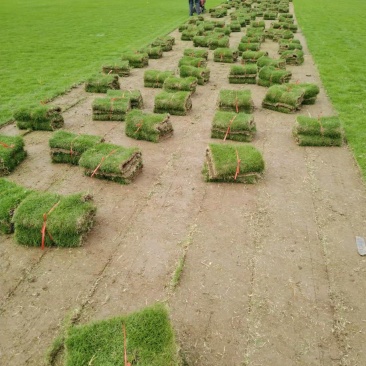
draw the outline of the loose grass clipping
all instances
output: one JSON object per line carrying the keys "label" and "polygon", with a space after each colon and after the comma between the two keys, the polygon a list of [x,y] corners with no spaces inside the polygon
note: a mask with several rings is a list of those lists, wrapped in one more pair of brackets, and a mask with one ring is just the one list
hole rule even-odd
{"label": "loose grass clipping", "polygon": [[105,65],[102,67],[102,71],[106,74],[116,74],[122,77],[126,77],[130,75],[130,68],[129,61],[120,61],[112,64]]}
{"label": "loose grass clipping", "polygon": [[257,84],[263,86],[269,87],[275,84],[282,84],[287,83],[291,80],[292,75],[291,71],[280,69],[270,66],[267,66],[263,67],[259,70]]}
{"label": "loose grass clipping", "polygon": [[122,184],[130,184],[136,176],[141,172],[143,165],[141,151],[137,148],[133,147],[129,148],[112,144],[105,143],[101,143],[83,153],[79,161],[79,165],[85,169],[85,175],[102,179],[110,180]]}
{"label": "loose grass clipping", "polygon": [[125,97],[116,97],[96,98],[93,102],[92,106],[93,114],[93,120],[98,121],[124,121],[126,114],[130,111],[131,107],[131,99],[127,96]]}
{"label": "loose grass clipping", "polygon": [[183,116],[188,114],[192,107],[191,94],[190,92],[182,91],[172,93],[165,91],[160,92],[155,98],[154,109],[154,113],[168,113],[172,115],[178,115]]}
{"label": "loose grass clipping", "polygon": [[219,110],[226,111],[232,111],[237,113],[242,112],[248,113],[252,113],[254,109],[254,104],[252,99],[250,90],[230,90],[222,89],[220,91],[217,105]]}
{"label": "loose grass clipping", "polygon": [[228,48],[217,48],[214,52],[214,61],[217,62],[229,63],[233,63],[237,60],[239,55],[237,50],[235,50]]}
{"label": "loose grass clipping", "polygon": [[245,183],[256,183],[263,173],[265,164],[261,153],[254,147],[250,145],[244,144],[239,145],[235,144],[210,144],[206,150],[206,161],[203,172],[207,182],[222,182]]}
{"label": "loose grass clipping", "polygon": [[247,64],[245,65],[233,65],[230,70],[229,79],[229,83],[234,84],[256,84],[256,79],[258,70],[257,65],[253,64]]}
{"label": "loose grass clipping", "polygon": [[198,82],[198,79],[195,77],[184,77],[182,78],[173,76],[166,79],[165,80],[163,85],[163,89],[168,92],[187,91],[191,93],[191,94],[195,93]]}
{"label": "loose grass clipping", "polygon": [[143,99],[140,90],[108,90],[107,93],[107,97],[112,98],[129,98],[130,100],[132,110],[133,109],[142,109],[143,107]]}
{"label": "loose grass clipping", "polygon": [[210,69],[206,68],[200,68],[192,66],[187,65],[183,65],[179,68],[180,72],[180,77],[196,77],[199,85],[203,85],[207,83],[209,81],[210,77]]}
{"label": "loose grass clipping", "polygon": [[116,75],[108,74],[110,75],[106,75],[100,74],[102,75],[97,75],[90,78],[86,81],[85,86],[85,91],[93,93],[106,93],[108,89],[118,89],[120,88],[120,84],[118,80],[118,76]]}
{"label": "loose grass clipping", "polygon": [[83,240],[93,225],[96,211],[96,207],[91,200],[90,195],[85,195],[80,193],[67,196],[62,196],[54,193],[46,192],[34,192],[26,197],[20,204],[15,212],[13,219],[15,230],[15,239],[19,244],[29,246],[41,246],[42,240],[41,230],[45,232],[44,241],[44,246],[73,247],[81,246]]}
{"label": "loose grass clipping", "polygon": [[0,135],[0,176],[4,176],[9,174],[26,158],[27,154],[24,148],[24,142],[22,137],[18,136],[12,136]]}
{"label": "loose grass clipping", "polygon": [[138,110],[134,110],[127,114],[126,121],[125,132],[127,136],[139,140],[144,140],[154,142],[158,142],[173,135],[173,128],[170,119],[170,115],[167,113],[163,114],[159,114],[143,112]]}
{"label": "loose grass clipping", "polygon": [[150,70],[146,70],[144,73],[144,85],[145,87],[158,88],[162,88],[163,86],[164,81],[169,77],[174,76],[174,72],[172,71],[168,71]]}

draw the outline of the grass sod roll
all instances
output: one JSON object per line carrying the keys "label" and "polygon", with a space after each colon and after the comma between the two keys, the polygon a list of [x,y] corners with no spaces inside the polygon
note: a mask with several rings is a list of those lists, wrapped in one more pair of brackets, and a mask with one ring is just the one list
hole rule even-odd
{"label": "grass sod roll", "polygon": [[217,27],[213,29],[213,32],[217,33],[221,33],[225,35],[230,36],[230,35],[232,31],[231,27],[227,26],[218,28]]}
{"label": "grass sod roll", "polygon": [[60,130],[53,134],[49,141],[50,150],[51,158],[53,163],[66,163],[74,165],[78,165],[81,154],[88,149],[93,147],[97,144],[102,142],[102,137],[98,136],[82,134],[75,134],[68,131]]}
{"label": "grass sod roll", "polygon": [[265,29],[265,22],[262,20],[258,21],[252,21],[250,22],[250,26],[254,28],[258,28]]}
{"label": "grass sod roll", "polygon": [[262,37],[257,35],[255,36],[248,36],[246,35],[242,37],[240,41],[242,43],[262,43]]}
{"label": "grass sod roll", "polygon": [[229,48],[229,37],[227,36],[220,37],[210,36],[212,37],[208,37],[208,47],[210,50],[214,50],[217,48]]}
{"label": "grass sod roll", "polygon": [[143,107],[143,99],[140,90],[108,90],[107,93],[107,97],[114,98],[129,98],[131,102],[131,108],[134,109],[142,109]]}
{"label": "grass sod roll", "polygon": [[238,46],[238,51],[241,56],[243,52],[250,51],[259,51],[260,49],[261,44],[259,43],[244,43],[240,42]]}
{"label": "grass sod roll", "polygon": [[192,29],[189,28],[185,30],[181,33],[181,40],[184,41],[192,41],[195,36],[201,34],[197,26],[196,28]]}
{"label": "grass sod roll", "polygon": [[210,144],[206,150],[206,163],[204,168],[204,172],[207,181],[212,182],[254,183],[260,178],[264,170],[264,161],[260,152],[253,146],[245,144],[238,145],[234,144]]}
{"label": "grass sod roll", "polygon": [[120,61],[113,64],[110,64],[102,66],[102,71],[106,74],[117,74],[117,75],[122,77],[126,77],[130,75],[130,68],[129,61]]}
{"label": "grass sod roll", "polygon": [[106,93],[108,89],[118,89],[120,88],[120,84],[118,80],[118,76],[116,75],[108,74],[110,75],[106,75],[100,74],[102,75],[97,75],[90,78],[86,81],[85,86],[85,91],[93,93]]}
{"label": "grass sod roll", "polygon": [[152,46],[147,46],[149,47],[142,48],[140,51],[140,52],[148,54],[149,59],[159,59],[163,57],[163,49],[159,46],[154,47]]}
{"label": "grass sod roll", "polygon": [[146,70],[144,73],[144,85],[145,87],[158,88],[162,88],[163,86],[164,81],[169,77],[174,76],[174,72],[172,71],[168,71],[150,70]]}
{"label": "grass sod roll", "polygon": [[257,64],[258,68],[261,68],[265,66],[271,66],[280,69],[285,69],[286,67],[286,61],[285,61],[282,59],[274,59],[267,56],[262,56],[257,60]]}
{"label": "grass sod roll", "polygon": [[287,40],[283,39],[279,41],[279,49],[278,53],[281,54],[285,51],[302,50],[302,46],[301,43],[297,42],[294,42],[297,40]]}
{"label": "grass sod roll", "polygon": [[136,68],[142,68],[148,65],[149,59],[149,58],[148,54],[144,52],[132,51],[126,51],[121,55],[121,59],[129,61],[130,66]]}
{"label": "grass sod roll", "polygon": [[56,106],[48,105],[41,105],[39,106],[29,107],[25,107],[18,110],[14,113],[14,118],[17,122],[17,126],[19,129],[42,130],[49,131],[53,131],[60,128],[64,126],[64,120],[61,114],[61,108]]}
{"label": "grass sod roll", "polygon": [[205,58],[201,58],[188,56],[183,56],[179,61],[178,66],[189,65],[189,66],[200,67],[205,68],[207,65],[207,61]]}
{"label": "grass sod roll", "polygon": [[41,246],[42,242],[42,236],[41,229],[46,225],[44,241],[45,246],[72,247],[76,247],[81,246],[84,238],[93,225],[96,211],[96,207],[92,202],[90,196],[79,193],[67,196],[62,196],[54,193],[46,192],[34,192],[24,199],[18,207],[14,215],[13,219],[15,231],[15,239],[19,244],[29,246]]}
{"label": "grass sod roll", "polygon": [[229,83],[234,84],[256,84],[256,80],[258,68],[255,64],[249,64],[245,65],[233,65],[231,68],[229,76]]}
{"label": "grass sod roll", "polygon": [[184,116],[188,114],[192,107],[191,94],[190,92],[182,91],[172,93],[165,91],[163,91],[155,96],[154,109],[154,113],[168,113],[172,115],[177,115]]}
{"label": "grass sod roll", "polygon": [[253,114],[218,111],[216,111],[212,124],[211,133],[211,138],[225,139],[243,142],[249,142],[253,140],[256,130],[256,126],[254,122]]}
{"label": "grass sod roll", "polygon": [[198,79],[195,77],[182,77],[184,78],[176,77],[170,77],[166,79],[165,80],[163,86],[163,90],[168,92],[187,91],[194,95],[198,83]]}
{"label": "grass sod roll", "polygon": [[92,107],[93,113],[93,117],[92,117],[94,121],[124,121],[126,114],[131,108],[131,99],[127,96],[125,97],[118,97],[112,98],[108,97],[104,98],[96,98],[93,102]]}
{"label": "grass sod roll", "polygon": [[302,65],[304,62],[304,55],[303,51],[298,49],[293,49],[295,50],[290,50],[284,51],[281,53],[280,58],[285,60],[287,65]]}
{"label": "grass sod roll", "polygon": [[209,81],[210,75],[210,70],[207,68],[199,68],[192,66],[186,65],[184,65],[179,68],[180,72],[180,77],[196,77],[199,85],[203,85],[207,83]]}
{"label": "grass sod roll", "polygon": [[168,37],[159,37],[152,42],[151,45],[153,47],[161,47],[161,49],[165,52],[171,51],[175,42],[175,38],[174,37],[170,37],[166,36]]}
{"label": "grass sod roll", "polygon": [[218,105],[218,109],[222,111],[233,111],[237,113],[242,112],[248,113],[252,113],[254,109],[254,104],[252,99],[250,90],[238,90],[240,91],[223,89],[219,91]]}
{"label": "grass sod roll", "polygon": [[193,39],[193,43],[194,47],[204,47],[208,48],[209,47],[210,37],[206,36],[195,36]]}
{"label": "grass sod roll", "polygon": [[125,132],[127,136],[139,140],[144,140],[154,142],[158,142],[173,135],[173,128],[171,123],[169,119],[170,115],[166,113],[162,114],[148,113],[137,110],[134,110],[127,114],[126,121]]}
{"label": "grass sod roll", "polygon": [[214,52],[214,61],[217,62],[230,63],[234,63],[237,59],[239,55],[237,51],[229,48],[217,48]]}
{"label": "grass sod roll", "polygon": [[257,84],[263,86],[269,87],[275,84],[281,84],[288,83],[292,76],[292,74],[290,71],[281,69],[277,69],[271,66],[266,66],[264,67],[263,67],[259,70]]}
{"label": "grass sod roll", "polygon": [[311,83],[298,83],[300,84],[295,84],[299,87],[304,89],[304,96],[302,104],[305,105],[311,105],[315,103],[317,95],[318,95],[320,91],[319,87],[315,84]]}
{"label": "grass sod roll", "polygon": [[8,136],[0,134],[0,176],[4,176],[9,174],[26,158],[27,154],[24,148],[24,142],[22,137],[18,136]]}
{"label": "grass sod roll", "polygon": [[79,165],[85,169],[85,175],[102,179],[110,180],[122,184],[129,184],[141,171],[143,166],[141,153],[139,149],[134,147],[126,148],[126,147],[105,143],[101,143],[83,153],[79,161]]}
{"label": "grass sod roll", "polygon": [[229,26],[231,31],[234,32],[240,32],[241,30],[241,23],[238,21],[231,21],[231,22]]}
{"label": "grass sod roll", "polygon": [[208,51],[206,50],[198,49],[194,49],[188,48],[184,50],[184,56],[188,56],[198,58],[203,58],[207,60],[208,58]]}
{"label": "grass sod roll", "polygon": [[268,56],[268,52],[264,51],[246,51],[242,53],[241,58],[241,63],[244,64],[252,63],[256,63],[259,58],[263,56]]}

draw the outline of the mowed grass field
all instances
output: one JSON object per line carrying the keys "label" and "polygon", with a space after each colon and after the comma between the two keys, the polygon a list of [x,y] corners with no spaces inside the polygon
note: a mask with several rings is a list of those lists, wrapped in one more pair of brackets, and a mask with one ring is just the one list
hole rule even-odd
{"label": "mowed grass field", "polygon": [[328,94],[344,125],[348,142],[361,168],[364,179],[366,179],[366,79],[365,67],[366,53],[365,47],[366,43],[366,2],[362,0],[324,0],[320,2],[316,0],[294,0],[295,11],[298,22],[306,38],[310,50],[320,72],[322,81]]}
{"label": "mowed grass field", "polygon": [[[105,1],[61,0],[0,0],[0,48],[1,52],[0,63],[0,125],[11,119],[14,109],[49,99],[69,89],[72,85],[80,83],[93,73],[99,72],[104,62],[118,60],[121,51],[131,48],[139,48],[146,45],[158,36],[167,34],[188,18],[188,1],[150,0],[111,0]],[[218,0],[210,0],[208,7],[212,7],[222,2]]]}

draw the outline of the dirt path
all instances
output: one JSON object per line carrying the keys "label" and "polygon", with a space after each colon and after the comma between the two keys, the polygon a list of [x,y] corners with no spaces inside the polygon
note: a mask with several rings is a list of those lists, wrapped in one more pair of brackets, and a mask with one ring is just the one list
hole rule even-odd
{"label": "dirt path", "polygon": [[[25,136],[28,159],[8,178],[24,186],[67,194],[84,190],[93,194],[98,208],[96,224],[83,247],[71,250],[26,248],[15,245],[11,236],[0,236],[1,304],[0,365],[41,365],[45,351],[60,332],[64,318],[76,309],[80,311],[80,322],[106,318],[139,309],[156,301],[167,301],[177,336],[188,365],[274,365],[365,365],[366,321],[364,301],[366,293],[365,270],[366,260],[358,255],[354,244],[356,235],[366,236],[366,191],[349,148],[302,148],[295,144],[291,132],[296,115],[287,115],[262,109],[261,102],[267,89],[259,86],[244,86],[251,89],[256,109],[254,113],[258,131],[254,144],[263,154],[266,164],[265,178],[256,185],[204,183],[201,172],[219,90],[223,88],[239,89],[243,86],[227,84],[227,76],[231,65],[212,62],[214,52],[210,50],[211,81],[193,95],[193,111],[186,117],[171,116],[175,136],[158,144],[132,140],[124,136],[124,123],[92,122],[91,105],[95,95],[86,94],[81,86],[55,101],[64,107],[65,128],[71,131],[105,135],[106,141],[127,146],[139,146],[143,151],[144,170],[135,182],[127,186],[83,177],[82,168],[50,164],[47,132],[34,132]],[[184,48],[193,46],[191,42],[180,41],[180,34],[175,30],[176,45],[159,60],[149,60],[150,69],[175,70]],[[122,88],[137,88],[142,91],[146,110],[152,111],[154,97],[160,90],[143,88],[143,69],[134,69],[131,76],[121,80]],[[320,85],[320,79],[301,33],[296,33],[306,50],[305,64],[299,67],[288,67],[293,73],[293,80],[315,82]],[[302,108],[301,114],[328,115],[334,112],[322,88],[316,104]],[[187,254],[180,286],[173,292],[169,286],[171,275],[185,249]],[[277,58],[277,44],[267,40],[261,47]],[[231,33],[230,44],[235,48],[243,33]],[[18,134],[16,127],[10,124],[0,131],[9,134]]]}

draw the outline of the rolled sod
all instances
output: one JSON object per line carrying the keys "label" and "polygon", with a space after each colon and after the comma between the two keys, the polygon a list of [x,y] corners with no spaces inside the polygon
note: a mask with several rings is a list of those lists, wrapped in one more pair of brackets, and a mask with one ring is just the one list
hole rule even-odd
{"label": "rolled sod", "polygon": [[14,113],[14,118],[17,123],[17,127],[20,129],[41,130],[52,131],[61,128],[64,124],[64,120],[61,114],[61,108],[56,106],[48,105],[40,105],[42,106],[26,107],[22,108],[18,110]]}
{"label": "rolled sod", "polygon": [[230,25],[229,25],[232,32],[240,32],[241,30],[241,23],[238,21],[231,21]]}
{"label": "rolled sod", "polygon": [[96,206],[92,203],[90,195],[85,195],[80,193],[67,196],[62,196],[54,193],[46,192],[34,192],[23,200],[15,212],[13,219],[15,231],[15,240],[20,244],[28,246],[41,246],[42,242],[42,235],[41,230],[46,224],[44,246],[73,247],[77,247],[81,245],[86,235],[90,230],[93,225],[96,211]]}
{"label": "rolled sod", "polygon": [[79,165],[85,169],[85,175],[102,179],[110,180],[122,184],[129,184],[141,171],[143,166],[141,153],[139,149],[134,147],[128,148],[112,144],[105,143],[101,143],[83,153],[79,161]]}
{"label": "rolled sod", "polygon": [[18,136],[8,136],[0,134],[0,176],[4,176],[9,174],[26,158],[27,154],[24,148],[24,142],[22,137]]}
{"label": "rolled sod", "polygon": [[238,145],[234,144],[209,144],[206,150],[206,161],[204,169],[204,173],[207,181],[212,182],[254,183],[256,183],[261,176],[264,170],[264,161],[260,152],[253,146],[245,144]]}
{"label": "rolled sod", "polygon": [[193,39],[196,35],[200,35],[201,33],[198,27],[188,27],[188,28],[182,31],[181,36],[181,40],[184,41],[192,41]]}
{"label": "rolled sod", "polygon": [[291,72],[286,70],[280,69],[270,66],[267,66],[263,67],[259,70],[257,84],[263,86],[267,86],[265,87],[271,86],[275,84],[281,84],[288,83],[292,76]]}
{"label": "rolled sod", "polygon": [[131,102],[131,108],[134,109],[139,109],[143,108],[143,99],[140,90],[108,90],[107,93],[107,97],[114,98],[129,98]]}
{"label": "rolled sod", "polygon": [[298,83],[300,84],[295,84],[299,87],[304,89],[304,96],[302,104],[305,105],[311,105],[315,103],[317,95],[318,95],[320,91],[319,87],[315,84],[311,83]]}
{"label": "rolled sod", "polygon": [[277,12],[273,12],[267,11],[263,13],[263,19],[266,20],[276,20],[277,18],[277,14],[278,16]]}
{"label": "rolled sod", "polygon": [[241,58],[242,56],[241,62],[242,64],[255,63],[256,63],[259,58],[264,56],[268,56],[268,52],[264,51],[246,51],[242,53]]}
{"label": "rolled sod", "polygon": [[257,35],[249,36],[246,35],[241,38],[240,43],[261,43],[262,41],[262,36]]}
{"label": "rolled sod", "polygon": [[265,29],[265,22],[262,20],[258,21],[252,21],[250,22],[250,26],[254,28],[260,28]]}
{"label": "rolled sod", "polygon": [[198,49],[194,49],[188,48],[184,50],[184,56],[188,56],[198,58],[203,58],[207,60],[208,58],[208,51],[206,50]]}
{"label": "rolled sod", "polygon": [[108,89],[118,89],[121,87],[120,86],[117,75],[104,75],[100,75],[94,76],[88,79],[85,84],[85,91],[93,93],[106,93]]}
{"label": "rolled sod", "polygon": [[261,44],[259,43],[239,43],[238,48],[238,52],[241,54],[246,51],[259,51]]}
{"label": "rolled sod", "polygon": [[214,50],[214,60],[215,62],[232,63],[236,61],[239,55],[237,51],[233,49],[227,48],[216,48],[218,49]]}
{"label": "rolled sod", "polygon": [[129,61],[120,61],[113,64],[104,65],[102,68],[102,71],[106,74],[116,74],[122,77],[125,77],[130,75],[130,68]]}
{"label": "rolled sod", "polygon": [[155,142],[158,142],[165,138],[170,137],[173,133],[173,128],[171,123],[169,119],[170,115],[167,113],[163,114],[159,114],[143,112],[138,110],[133,110],[127,114],[126,121],[125,132],[127,136],[139,140],[143,140]]}
{"label": "rolled sod", "polygon": [[74,165],[78,165],[81,155],[88,149],[92,148],[97,144],[102,142],[103,138],[99,136],[90,135],[82,134],[76,134],[63,130],[61,130],[54,133],[49,142],[51,158],[53,163],[66,163]]}
{"label": "rolled sod", "polygon": [[126,114],[130,111],[131,107],[131,99],[127,96],[125,97],[116,97],[96,98],[93,102],[92,106],[93,114],[93,120],[98,121],[124,121]]}
{"label": "rolled sod", "polygon": [[226,26],[224,27],[215,27],[213,30],[214,33],[212,34],[219,33],[223,34],[229,36],[230,36],[230,35],[232,31],[231,27],[230,26]]}
{"label": "rolled sod", "polygon": [[190,111],[192,107],[191,94],[190,92],[182,91],[172,93],[165,91],[160,92],[162,93],[157,94],[155,98],[154,109],[154,113],[168,113],[172,115],[179,115],[184,116]]}
{"label": "rolled sod", "polygon": [[252,113],[254,109],[254,104],[252,99],[250,90],[230,90],[222,89],[219,94],[218,103],[218,109],[222,111],[232,111],[237,113],[242,112],[248,113]]}
{"label": "rolled sod", "polygon": [[207,68],[200,68],[192,66],[187,65],[183,65],[179,68],[180,72],[180,77],[196,77],[199,85],[203,85],[207,83],[209,81],[210,75],[210,70]]}
{"label": "rolled sod", "polygon": [[286,67],[286,61],[285,61],[282,59],[274,59],[267,56],[262,56],[257,60],[257,64],[258,68],[261,68],[265,66],[271,66],[280,69],[285,69]]}
{"label": "rolled sod", "polygon": [[129,61],[130,66],[136,68],[142,68],[148,65],[149,60],[149,56],[146,52],[132,51],[126,51],[121,55],[121,59],[125,61]]}
{"label": "rolled sod", "polygon": [[162,47],[158,46],[155,47],[151,46],[147,46],[149,47],[142,48],[140,51],[140,52],[148,54],[149,59],[159,59],[163,57],[163,51]]}
{"label": "rolled sod", "polygon": [[229,76],[229,83],[234,84],[256,84],[256,80],[258,68],[255,64],[249,64],[245,65],[233,65],[231,68]]}
{"label": "rolled sod", "polygon": [[215,115],[212,123],[211,134],[211,138],[234,140],[235,141],[248,142],[252,141],[256,132],[256,127],[253,116],[252,114],[231,112],[217,111]]}
{"label": "rolled sod", "polygon": [[208,37],[208,47],[210,50],[214,50],[217,48],[229,48],[229,37],[227,36],[210,36],[212,37]]}
{"label": "rolled sod", "polygon": [[195,93],[198,82],[198,79],[195,77],[182,77],[184,78],[176,77],[170,77],[164,80],[163,89],[168,92],[187,91],[191,93],[191,94]]}
{"label": "rolled sod", "polygon": [[302,50],[298,49],[293,49],[295,50],[290,50],[284,51],[281,53],[280,58],[285,60],[287,65],[302,65],[304,62],[304,54]]}
{"label": "rolled sod", "polygon": [[279,41],[279,49],[278,53],[281,54],[285,51],[291,51],[296,49],[298,50],[302,50],[302,46],[300,42],[300,41],[292,39],[289,40],[283,39]]}
{"label": "rolled sod", "polygon": [[154,40],[151,44],[151,46],[156,47],[158,46],[161,47],[164,52],[167,52],[172,50],[173,46],[175,43],[175,38],[170,36],[166,36],[164,37],[159,37]]}
{"label": "rolled sod", "polygon": [[188,56],[183,56],[179,61],[178,66],[189,65],[189,66],[200,67],[205,68],[207,65],[207,59],[205,58],[194,57]]}
{"label": "rolled sod", "polygon": [[163,86],[164,81],[169,77],[174,76],[174,72],[172,71],[168,71],[150,70],[146,70],[144,73],[144,85],[145,87],[158,88],[162,88]]}

